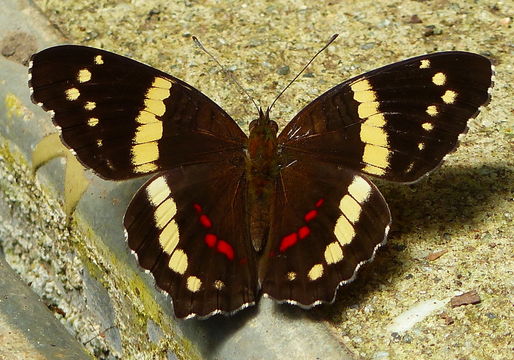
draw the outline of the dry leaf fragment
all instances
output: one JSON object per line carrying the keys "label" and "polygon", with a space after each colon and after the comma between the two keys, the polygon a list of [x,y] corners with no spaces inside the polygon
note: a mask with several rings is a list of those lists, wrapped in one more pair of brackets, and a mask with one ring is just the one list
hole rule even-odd
{"label": "dry leaf fragment", "polygon": [[449,251],[447,249],[439,251],[435,252],[434,252],[426,256],[426,259],[430,261],[433,261],[437,259]]}
{"label": "dry leaf fragment", "polygon": [[450,301],[451,306],[454,307],[462,306],[463,305],[476,304],[481,302],[480,295],[479,297],[478,293],[474,290],[467,292],[457,296],[453,297]]}

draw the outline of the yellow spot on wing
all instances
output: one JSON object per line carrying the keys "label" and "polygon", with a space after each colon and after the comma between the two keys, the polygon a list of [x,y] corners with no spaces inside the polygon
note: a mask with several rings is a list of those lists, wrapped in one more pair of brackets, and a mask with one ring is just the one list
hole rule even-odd
{"label": "yellow spot on wing", "polygon": [[360,136],[361,140],[365,143],[372,144],[380,146],[388,146],[388,141],[387,134],[382,128],[371,126],[367,126],[367,121],[361,125]]}
{"label": "yellow spot on wing", "polygon": [[360,79],[362,80],[358,80],[351,85],[351,90],[354,92],[364,91],[372,89],[371,85],[367,79]]}
{"label": "yellow spot on wing", "polygon": [[366,121],[365,120],[365,124],[369,126],[382,127],[386,124],[386,121],[384,115],[380,113],[379,113],[368,117]]}
{"label": "yellow spot on wing", "polygon": [[159,168],[153,163],[147,163],[145,164],[138,165],[134,168],[134,172],[140,174],[145,174],[156,170]]}
{"label": "yellow spot on wing", "polygon": [[77,79],[80,83],[84,83],[90,80],[91,78],[91,72],[87,69],[81,69],[78,74]]}
{"label": "yellow spot on wing", "polygon": [[358,114],[361,119],[364,119],[379,113],[378,108],[380,103],[376,102],[369,102],[367,103],[361,103],[358,107]]}
{"label": "yellow spot on wing", "polygon": [[438,114],[438,110],[436,106],[435,105],[431,105],[427,107],[426,112],[428,115],[432,116],[432,117],[437,115]]}
{"label": "yellow spot on wing", "polygon": [[324,257],[327,264],[332,264],[337,263],[343,259],[343,254],[342,249],[338,242],[337,241],[331,243],[327,246],[325,251],[324,253]]}
{"label": "yellow spot on wing", "polygon": [[162,248],[165,253],[170,254],[174,251],[178,243],[179,239],[179,232],[178,227],[175,221],[170,221],[162,231],[159,237],[159,242]]}
{"label": "yellow spot on wing", "polygon": [[291,271],[292,272],[288,272],[287,275],[287,279],[290,281],[292,281],[296,279],[297,275],[296,273]]}
{"label": "yellow spot on wing", "polygon": [[382,168],[384,169],[388,167],[389,162],[388,162],[390,151],[386,148],[370,144],[367,144],[364,149],[364,153],[363,155],[362,162],[378,167]]}
{"label": "yellow spot on wing", "polygon": [[155,114],[151,113],[147,111],[142,110],[139,114],[136,119],[137,122],[141,124],[147,124],[155,122],[159,122],[160,120],[156,118]]}
{"label": "yellow spot on wing", "polygon": [[372,188],[362,177],[358,176],[354,176],[353,180],[348,189],[349,194],[354,198],[360,203],[362,203],[368,199],[371,193]]}
{"label": "yellow spot on wing", "polygon": [[94,63],[98,65],[104,64],[103,57],[100,55],[96,55],[94,59]]}
{"label": "yellow spot on wing", "polygon": [[200,279],[198,277],[194,276],[189,276],[187,279],[186,285],[188,290],[194,293],[194,292],[198,292],[200,290],[202,283]]}
{"label": "yellow spot on wing", "polygon": [[422,60],[421,60],[419,68],[422,69],[430,68],[430,60],[426,59]]}
{"label": "yellow spot on wing", "polygon": [[214,283],[214,287],[218,290],[222,290],[225,286],[224,282],[220,280],[215,280]]}
{"label": "yellow spot on wing", "polygon": [[441,86],[445,84],[446,80],[446,75],[440,71],[433,76],[432,81],[435,85]]}
{"label": "yellow spot on wing", "polygon": [[167,198],[171,195],[170,189],[164,177],[160,176],[149,184],[146,189],[149,201],[155,206],[157,206],[163,202]]}
{"label": "yellow spot on wing", "polygon": [[450,90],[446,90],[446,91],[442,97],[441,97],[443,101],[447,104],[453,104],[455,101],[457,94],[455,91]]}
{"label": "yellow spot on wing", "polygon": [[354,100],[355,100],[362,103],[371,102],[375,101],[376,99],[376,94],[374,91],[370,90],[369,91],[365,91],[355,92],[354,95]]}
{"label": "yellow spot on wing", "polygon": [[184,274],[187,269],[188,265],[188,258],[184,251],[180,249],[176,249],[171,256],[168,264],[171,270],[175,272],[180,274]]}
{"label": "yellow spot on wing", "polygon": [[427,122],[426,122],[422,124],[422,128],[425,130],[429,131],[433,129],[434,127],[431,123]]}
{"label": "yellow spot on wing", "polygon": [[352,196],[346,195],[341,199],[339,206],[339,208],[349,221],[354,224],[358,221],[362,209],[359,203],[355,201],[356,200],[351,197]]}
{"label": "yellow spot on wing", "polygon": [[136,130],[135,138],[134,139],[134,143],[138,144],[139,143],[144,143],[158,140],[162,138],[163,130],[163,125],[161,121],[153,123],[146,124],[139,126]]}
{"label": "yellow spot on wing", "polygon": [[376,101],[376,93],[372,89],[372,87],[368,80],[364,79],[365,80],[359,80],[351,85],[351,90],[354,92],[353,97],[356,101],[363,103]]}
{"label": "yellow spot on wing", "polygon": [[160,100],[149,99],[145,99],[144,102],[145,107],[144,111],[147,111],[154,114],[158,116],[162,116],[165,112],[166,107],[165,106],[164,102]]}
{"label": "yellow spot on wing", "polygon": [[96,103],[94,102],[89,101],[84,105],[84,109],[90,111],[96,108]]}
{"label": "yellow spot on wing", "polygon": [[131,150],[132,157],[131,161],[133,165],[138,165],[147,163],[155,161],[159,158],[159,153],[158,144],[155,142],[149,142],[151,143],[146,143],[134,145]]}
{"label": "yellow spot on wing", "polygon": [[70,88],[65,91],[66,97],[67,100],[72,101],[76,100],[79,98],[80,94],[79,90],[76,88]]}
{"label": "yellow spot on wing", "polygon": [[418,143],[418,148],[419,150],[423,150],[425,148],[425,144],[423,143]]}
{"label": "yellow spot on wing", "polygon": [[156,77],[154,80],[153,84],[152,82],[152,87],[165,89],[169,89],[172,87],[173,81],[169,79],[167,79],[160,77]]}
{"label": "yellow spot on wing", "polygon": [[172,198],[168,198],[158,206],[155,211],[154,216],[154,220],[156,225],[159,229],[163,229],[172,219],[175,215],[177,210],[176,205]]}
{"label": "yellow spot on wing", "polygon": [[152,87],[147,92],[145,97],[149,99],[160,100],[162,101],[170,96],[170,90],[168,89],[164,89],[160,88]]}
{"label": "yellow spot on wing", "polygon": [[362,167],[362,171],[367,173],[370,174],[378,176],[384,175],[386,172],[386,170],[382,168],[378,167],[369,164],[365,164],[367,165],[363,168]]}
{"label": "yellow spot on wing", "polygon": [[313,266],[308,273],[308,278],[312,281],[319,279],[323,274],[323,265],[321,264],[317,264]]}
{"label": "yellow spot on wing", "polygon": [[94,127],[99,123],[99,119],[94,117],[90,117],[92,118],[89,118],[87,122],[88,126],[93,127]]}
{"label": "yellow spot on wing", "polygon": [[334,234],[335,234],[337,239],[341,246],[343,246],[350,243],[353,239],[356,234],[352,224],[347,220],[345,216],[341,215],[338,219],[335,226],[334,230]]}
{"label": "yellow spot on wing", "polygon": [[146,164],[137,165],[134,170],[134,172],[139,173],[148,173],[158,169],[157,165],[153,163],[144,163]]}

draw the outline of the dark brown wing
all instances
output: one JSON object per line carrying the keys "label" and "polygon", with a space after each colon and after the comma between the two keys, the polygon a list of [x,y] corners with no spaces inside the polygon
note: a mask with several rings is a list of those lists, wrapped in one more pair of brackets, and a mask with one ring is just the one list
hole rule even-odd
{"label": "dark brown wing", "polygon": [[226,157],[215,163],[190,165],[174,169],[153,178],[140,189],[130,204],[125,216],[124,224],[127,231],[129,247],[137,254],[140,265],[152,273],[159,287],[171,295],[176,316],[180,318],[197,316],[204,317],[217,313],[230,313],[253,304],[256,300],[257,286],[256,260],[249,236],[246,215],[246,181],[240,163],[239,153],[233,153],[231,157]]}
{"label": "dark brown wing", "polygon": [[455,148],[460,134],[465,132],[467,122],[489,98],[492,72],[490,61],[479,55],[461,52],[447,52],[421,56],[384,67],[356,77],[333,88],[309,104],[287,125],[278,138],[281,169],[268,244],[259,269],[263,292],[276,299],[309,307],[318,303],[333,301],[338,285],[351,281],[362,263],[372,259],[376,250],[385,240],[391,219],[387,204],[374,185],[358,172],[398,182],[413,182],[439,165],[446,154]]}
{"label": "dark brown wing", "polygon": [[378,190],[371,182],[354,171],[319,162],[298,159],[285,166],[281,172],[281,180],[277,184],[277,193],[270,233],[270,241],[263,256],[260,271],[263,292],[275,299],[308,307],[324,302],[333,301],[337,287],[352,280],[361,265],[372,259],[377,249],[385,241],[391,219],[387,204]]}
{"label": "dark brown wing", "polygon": [[44,50],[32,57],[29,82],[33,101],[54,114],[54,124],[60,128],[62,141],[73,150],[81,162],[104,178],[120,180],[157,172],[137,193],[130,204],[124,220],[129,245],[137,255],[140,265],[152,273],[158,286],[172,296],[176,317],[208,316],[215,313],[230,313],[254,303],[257,290],[256,259],[249,239],[246,215],[246,190],[244,153],[247,137],[237,125],[222,109],[200,92],[178,79],[145,65],[121,56],[98,49],[78,46],[60,46]]}
{"label": "dark brown wing", "polygon": [[307,157],[345,167],[370,175],[397,182],[413,182],[439,165],[445,155],[456,147],[459,135],[466,131],[468,122],[489,99],[489,90],[492,84],[492,70],[490,61],[483,56],[464,52],[443,52],[421,56],[383,67],[353,78],[331,89],[304,108],[286,127],[279,136],[279,143],[282,150],[294,153],[296,157]]}
{"label": "dark brown wing", "polygon": [[234,149],[242,149],[247,137],[238,126],[222,109],[200,92],[180,80],[146,65],[116,54],[89,47],[64,45],[46,49],[34,55],[31,60],[29,85],[32,92],[32,100],[54,114],[53,121],[60,128],[62,141],[73,150],[81,162],[104,178],[111,179],[126,179],[189,163],[209,162]]}

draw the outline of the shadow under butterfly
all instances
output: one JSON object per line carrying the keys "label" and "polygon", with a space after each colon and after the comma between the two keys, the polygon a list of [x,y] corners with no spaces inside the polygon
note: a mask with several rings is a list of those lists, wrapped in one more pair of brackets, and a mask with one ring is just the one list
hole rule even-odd
{"label": "shadow under butterfly", "polygon": [[368,176],[401,183],[413,183],[436,168],[458,144],[459,136],[467,131],[467,123],[489,99],[493,70],[489,59],[473,53],[454,51],[423,55],[386,66],[355,77],[332,88],[302,109],[277,136],[278,125],[270,118],[270,109],[258,109],[259,117],[250,124],[250,135],[246,135],[225,111],[203,94],[181,80],[141,63],[103,50],[81,46],[64,45],[50,48],[33,55],[30,63],[29,80],[33,101],[51,112],[64,144],[70,148],[82,164],[104,179],[121,180],[154,174],[135,194],[123,218],[128,242],[143,268],[151,272],[159,288],[171,295],[175,314],[178,318],[205,317],[218,313],[229,314],[255,304],[262,295],[306,308],[334,300],[338,287],[352,281],[361,265],[373,259],[379,247],[385,243],[391,220],[388,204]]}

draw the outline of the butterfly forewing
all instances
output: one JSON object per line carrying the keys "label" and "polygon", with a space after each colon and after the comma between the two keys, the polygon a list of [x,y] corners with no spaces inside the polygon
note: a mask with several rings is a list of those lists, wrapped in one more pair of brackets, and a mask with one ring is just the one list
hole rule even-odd
{"label": "butterfly forewing", "polygon": [[257,295],[256,255],[250,242],[246,219],[246,187],[244,173],[237,165],[237,158],[219,160],[217,168],[210,164],[195,164],[174,169],[152,179],[136,194],[127,211],[124,222],[127,232],[129,245],[137,255],[141,266],[153,274],[158,286],[172,296],[176,316],[181,318],[195,315],[203,317],[219,312],[229,313],[254,303]]}
{"label": "butterfly forewing", "polygon": [[340,84],[321,96],[306,107],[288,124],[279,137],[280,146],[296,152],[297,156],[309,156],[315,161],[332,162],[374,176],[401,182],[412,182],[432,170],[441,162],[445,155],[456,147],[459,135],[466,131],[468,120],[477,114],[479,107],[488,102],[492,71],[489,60],[479,55],[463,52],[443,52],[413,58],[372,71]]}
{"label": "butterfly forewing", "polygon": [[297,160],[283,166],[281,173],[281,181],[277,183],[277,192],[274,208],[274,215],[270,233],[270,241],[263,256],[261,264],[262,287],[264,293],[278,300],[296,303],[308,307],[319,303],[333,301],[338,284],[351,281],[360,266],[371,259],[380,245],[384,242],[391,220],[389,210],[385,201],[376,187],[366,179],[353,171],[328,164],[317,162]]}
{"label": "butterfly forewing", "polygon": [[79,46],[58,46],[41,51],[32,57],[29,84],[32,90],[33,101],[40,104],[46,110],[53,111],[55,124],[60,128],[63,141],[74,151],[82,162],[104,178],[113,179],[124,179],[138,176],[185,164],[215,160],[227,150],[242,149],[246,136],[237,125],[222,109],[200,92],[176,78],[143,64],[103,50]]}

